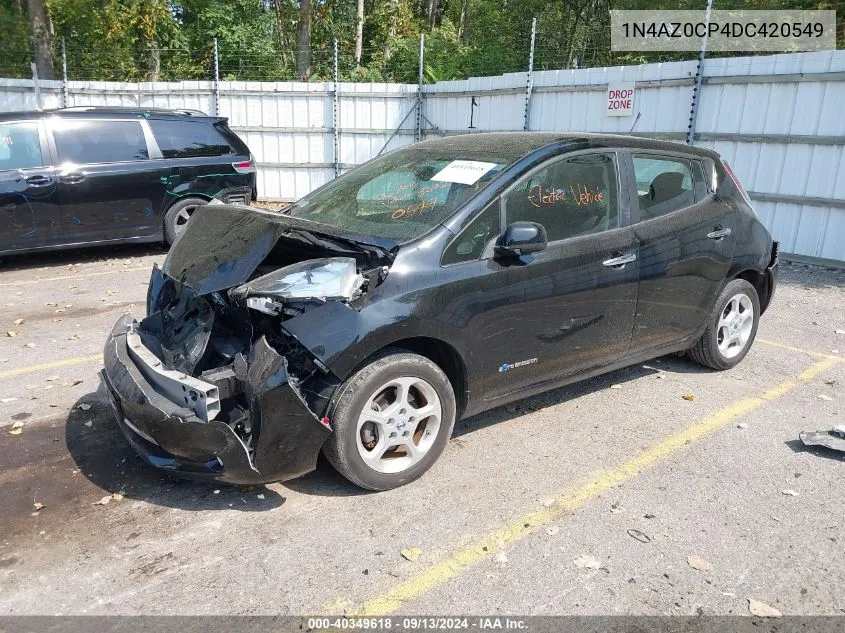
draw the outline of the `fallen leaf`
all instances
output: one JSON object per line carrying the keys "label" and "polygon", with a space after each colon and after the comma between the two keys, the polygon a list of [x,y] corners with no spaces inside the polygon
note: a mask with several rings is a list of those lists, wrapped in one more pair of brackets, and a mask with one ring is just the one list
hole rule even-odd
{"label": "fallen leaf", "polygon": [[580,568],[593,569],[601,569],[601,561],[598,559],[590,555],[581,555],[573,561],[576,566]]}
{"label": "fallen leaf", "polygon": [[783,616],[781,612],[767,604],[754,599],[748,598],[748,609],[751,614],[760,617],[773,617],[775,618]]}
{"label": "fallen leaf", "polygon": [[713,569],[713,565],[708,561],[704,559],[694,555],[687,556],[687,561],[690,567],[697,570],[702,571],[710,571]]}
{"label": "fallen leaf", "polygon": [[817,396],[820,400],[827,401],[832,401],[833,399],[832,397],[825,394],[818,394],[818,396]]}
{"label": "fallen leaf", "polygon": [[411,562],[416,562],[422,554],[422,550],[419,548],[413,547],[415,548],[409,548],[403,549],[399,552],[405,559]]}
{"label": "fallen leaf", "polygon": [[104,506],[109,504],[112,500],[116,501],[120,501],[123,499],[123,495],[120,493],[113,493],[103,497],[98,501],[95,502],[91,505],[102,505]]}
{"label": "fallen leaf", "polygon": [[796,491],[791,489],[787,489],[782,491],[782,494],[788,496],[797,496],[800,494]]}
{"label": "fallen leaf", "polygon": [[825,381],[826,386],[827,385],[831,385],[831,386],[836,384],[836,379],[829,379]]}
{"label": "fallen leaf", "polygon": [[687,393],[683,395],[682,398],[687,401],[693,401],[695,400],[695,396],[693,394]]}
{"label": "fallen leaf", "polygon": [[36,512],[40,511],[41,510],[46,507],[46,505],[42,503],[38,502],[34,502],[33,505]]}
{"label": "fallen leaf", "polygon": [[17,337],[18,333],[15,331],[11,331],[11,330],[6,332],[6,336],[9,337]]}
{"label": "fallen leaf", "polygon": [[17,421],[12,424],[11,430],[10,428],[9,434],[14,435],[19,435],[23,432],[24,423],[20,421]]}
{"label": "fallen leaf", "polygon": [[20,318],[19,318],[14,321],[14,325],[20,325],[24,323],[24,319]]}

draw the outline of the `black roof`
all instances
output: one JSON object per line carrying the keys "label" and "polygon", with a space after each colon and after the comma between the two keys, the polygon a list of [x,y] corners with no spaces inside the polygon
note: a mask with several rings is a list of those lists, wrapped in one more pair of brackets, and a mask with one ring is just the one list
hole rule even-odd
{"label": "black roof", "polygon": [[25,111],[0,113],[0,121],[5,121],[25,118],[30,119],[44,118],[50,116],[56,116],[64,118],[82,118],[95,117],[100,118],[119,117],[124,118],[128,116],[151,118],[174,118],[183,120],[187,118],[224,120],[224,117],[211,116],[197,110],[106,106],[78,106],[74,107],[40,111]]}
{"label": "black roof", "polygon": [[422,142],[416,146],[435,149],[524,156],[549,145],[561,144],[585,145],[589,147],[623,147],[637,149],[672,152],[682,152],[714,158],[718,158],[718,154],[711,150],[686,144],[635,136],[585,133],[529,132],[486,132],[447,136]]}

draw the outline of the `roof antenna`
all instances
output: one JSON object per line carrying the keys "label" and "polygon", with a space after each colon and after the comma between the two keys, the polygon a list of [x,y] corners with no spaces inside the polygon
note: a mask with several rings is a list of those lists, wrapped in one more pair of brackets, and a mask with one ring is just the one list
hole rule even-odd
{"label": "roof antenna", "polygon": [[630,135],[633,131],[642,113],[642,111],[638,111],[638,112],[634,121],[628,133]]}

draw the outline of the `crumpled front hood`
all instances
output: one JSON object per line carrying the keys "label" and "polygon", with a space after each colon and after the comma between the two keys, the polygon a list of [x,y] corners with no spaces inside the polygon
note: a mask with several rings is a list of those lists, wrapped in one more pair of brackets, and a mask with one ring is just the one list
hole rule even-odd
{"label": "crumpled front hood", "polygon": [[333,227],[249,207],[213,204],[198,208],[184,232],[172,246],[161,269],[166,275],[189,287],[198,295],[203,295],[244,283],[272,250],[281,237],[286,236],[302,241],[337,249],[339,255],[355,251],[389,263],[399,247],[390,239],[345,233]]}

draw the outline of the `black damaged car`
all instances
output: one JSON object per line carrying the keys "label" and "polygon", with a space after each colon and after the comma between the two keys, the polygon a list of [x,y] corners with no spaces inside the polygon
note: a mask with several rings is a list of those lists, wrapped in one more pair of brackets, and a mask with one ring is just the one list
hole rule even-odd
{"label": "black damaged car", "polygon": [[717,153],[701,148],[626,137],[524,133],[447,137],[400,149],[356,168],[279,213],[220,205],[202,206],[150,281],[146,318],[138,322],[126,316],[117,323],[106,344],[104,378],[120,426],[133,447],[153,466],[187,477],[234,483],[268,482],[293,478],[313,469],[321,449],[342,475],[365,489],[384,490],[410,482],[429,469],[447,444],[456,420],[535,393],[668,353],[685,351],[692,361],[713,369],[730,369],[747,355],[777,282],[777,245],[755,215],[746,192]]}

